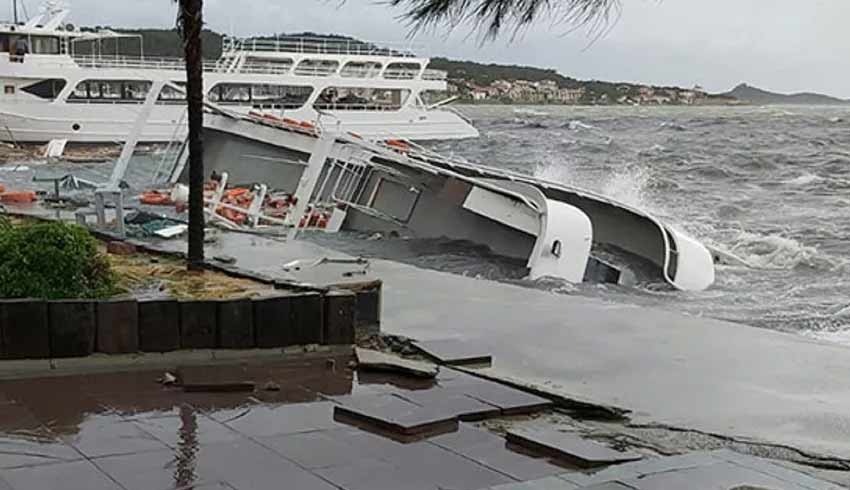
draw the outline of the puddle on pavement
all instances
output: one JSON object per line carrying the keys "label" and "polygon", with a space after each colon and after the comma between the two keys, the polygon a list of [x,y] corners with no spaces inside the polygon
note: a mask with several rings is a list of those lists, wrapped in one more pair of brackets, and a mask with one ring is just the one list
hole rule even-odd
{"label": "puddle on pavement", "polygon": [[[426,450],[453,467],[457,475],[432,474],[447,479],[446,486],[474,478],[487,485],[508,482],[502,473],[483,469],[475,460],[496,461],[510,470],[546,474],[565,470],[546,461],[508,449],[499,435],[485,440],[488,447],[472,446],[447,449],[427,441],[403,444],[334,420],[335,404],[353,396],[423,394],[438,387],[433,380],[416,379],[385,373],[356,372],[348,367],[352,356],[335,356],[283,361],[210,366],[211,376],[221,376],[223,370],[256,383],[257,389],[249,393],[186,393],[179,387],[158,384],[164,370],[66,376],[0,382],[0,489],[7,481],[16,489],[64,487],[66,482],[83,482],[79,488],[138,489],[185,487],[210,488],[225,480],[230,488],[274,488],[277,481],[297,482],[293,488],[330,490],[325,473],[336,475],[333,467],[309,468],[291,463],[302,458],[334,465],[371,464],[407,454],[400,464],[402,475],[421,475],[419,452]],[[462,423],[465,428],[459,435],[490,432]],[[89,482],[106,472],[112,480]],[[263,390],[269,381],[281,389],[272,391]],[[451,451],[468,451],[470,455],[461,457]],[[439,383],[453,379],[442,375]]]}

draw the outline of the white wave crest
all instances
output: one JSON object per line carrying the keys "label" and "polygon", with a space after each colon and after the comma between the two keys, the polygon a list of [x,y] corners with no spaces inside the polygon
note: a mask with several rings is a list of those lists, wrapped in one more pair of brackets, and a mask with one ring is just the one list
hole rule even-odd
{"label": "white wave crest", "polygon": [[567,125],[568,129],[575,131],[581,129],[588,130],[592,130],[597,128],[593,125],[587,124],[579,120],[570,120]]}
{"label": "white wave crest", "polygon": [[761,269],[776,270],[783,270],[792,269],[800,265],[831,268],[835,266],[827,257],[820,255],[815,247],[804,245],[794,239],[772,234],[767,236],[743,231],[734,239],[729,251],[752,267]]}
{"label": "white wave crest", "polygon": [[804,174],[784,182],[785,184],[793,186],[803,186],[811,184],[825,180],[824,178],[814,174],[808,173],[804,173]]}
{"label": "white wave crest", "polygon": [[519,115],[542,116],[548,116],[550,113],[529,108],[514,108],[512,113]]}

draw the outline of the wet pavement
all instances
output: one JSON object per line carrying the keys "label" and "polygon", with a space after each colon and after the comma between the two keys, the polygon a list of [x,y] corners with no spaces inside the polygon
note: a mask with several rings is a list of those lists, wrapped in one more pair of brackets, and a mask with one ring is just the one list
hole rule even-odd
{"label": "wet pavement", "polygon": [[[558,490],[615,488],[637,490],[696,488],[743,488],[747,485],[774,490],[836,490],[837,486],[765,460],[726,451],[693,453],[665,458],[644,447],[621,453],[622,445],[608,447],[569,426],[553,425],[546,413],[513,418],[491,404],[487,422],[519,427],[529,440],[556,438],[560,455],[525,444],[517,445],[485,424],[459,423],[448,433],[430,434],[411,442],[398,442],[380,431],[349,425],[336,416],[341,407],[369,407],[379,398],[396,400],[380,406],[389,418],[416,406],[437,413],[463,396],[483,404],[481,393],[509,393],[510,388],[444,367],[433,381],[399,375],[360,372],[336,366],[347,366],[352,356],[327,358],[293,358],[208,366],[212,379],[226,372],[229,376],[276,383],[281,390],[246,393],[189,393],[176,386],[163,386],[156,381],[163,371],[76,375],[0,382],[0,490],[256,490],[290,488],[301,490],[497,490]],[[573,457],[587,454],[590,446],[594,456],[592,470]],[[640,461],[616,465],[624,455]]]}
{"label": "wet pavement", "polygon": [[[617,305],[582,297],[575,297],[422,269],[392,261],[371,260],[366,278],[383,280],[382,330],[421,340],[453,339],[471,341],[494,357],[489,374],[539,386],[568,398],[631,409],[632,423],[654,426],[668,426],[786,445],[817,455],[850,459],[850,390],[846,381],[850,368],[850,348],[791,335],[738,324],[641,307]],[[209,249],[210,254],[224,253],[237,258],[237,266],[285,280],[299,280],[298,275],[281,267],[293,259],[346,256],[304,240],[286,244],[258,237],[224,233]],[[181,250],[185,245],[177,240],[160,244],[168,250]],[[330,284],[339,278],[336,270],[322,280]],[[311,281],[322,275],[311,270]]]}
{"label": "wet pavement", "polygon": [[360,373],[345,368],[352,356],[337,356],[330,361],[326,358],[251,362],[213,367],[258,382],[275,381],[281,390],[246,393],[190,393],[156,382],[162,371],[77,375],[0,382],[0,489],[143,490],[190,488],[221,488],[242,490],[291,488],[304,489],[482,488],[570,471],[541,455],[532,456],[508,449],[502,437],[464,423],[452,435],[404,444],[334,419],[334,407],[366,403],[378,396],[390,397],[452,389],[457,393],[465,392],[463,386],[485,387],[491,383],[460,373],[444,373],[435,381],[412,380],[396,375]]}

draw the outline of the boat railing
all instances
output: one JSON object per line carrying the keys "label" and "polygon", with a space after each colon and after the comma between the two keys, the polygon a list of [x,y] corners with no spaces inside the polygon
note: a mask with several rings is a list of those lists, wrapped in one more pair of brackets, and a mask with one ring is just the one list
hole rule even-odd
{"label": "boat railing", "polygon": [[422,79],[427,80],[446,80],[448,75],[447,71],[432,69],[425,69],[422,75]]}
{"label": "boat railing", "polygon": [[420,70],[414,69],[410,69],[401,68],[397,69],[386,69],[384,72],[384,78],[388,79],[397,80],[411,80],[416,78],[419,74]]}
{"label": "boat railing", "polygon": [[411,51],[411,45],[393,45],[385,43],[380,44],[364,41],[339,38],[332,38],[297,36],[289,36],[273,38],[253,38],[245,39],[226,36],[222,39],[223,52],[251,51],[258,52],[278,52],[316,54],[359,55],[412,58],[417,56]]}
{"label": "boat railing", "polygon": [[295,75],[304,76],[308,76],[325,77],[330,76],[336,73],[338,69],[338,66],[324,65],[307,65],[301,64],[295,67],[294,73]]}
{"label": "boat railing", "polygon": [[342,111],[380,111],[389,112],[401,110],[401,104],[362,103],[345,103],[323,102],[316,102],[313,107],[319,110]]}
{"label": "boat railing", "polygon": [[376,78],[380,76],[380,69],[374,68],[360,68],[344,67],[340,72],[340,76],[344,78]]}
{"label": "boat railing", "polygon": [[[169,70],[185,70],[185,61],[181,58],[163,58],[142,57],[86,55],[74,55],[73,59],[80,67],[93,68],[113,68],[136,69]],[[204,61],[204,71],[211,72],[222,71],[223,67],[216,61]]]}

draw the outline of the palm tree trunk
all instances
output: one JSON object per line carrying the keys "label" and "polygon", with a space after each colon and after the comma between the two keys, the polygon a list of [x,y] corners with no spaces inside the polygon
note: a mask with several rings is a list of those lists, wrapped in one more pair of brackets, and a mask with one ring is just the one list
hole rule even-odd
{"label": "palm tree trunk", "polygon": [[202,134],[203,122],[203,66],[201,37],[203,0],[180,0],[180,23],[182,27],[187,79],[188,127],[189,153],[189,194],[188,207],[189,217],[188,240],[188,269],[199,270],[203,267],[204,255],[203,245],[204,241],[204,226],[203,197],[204,175]]}

